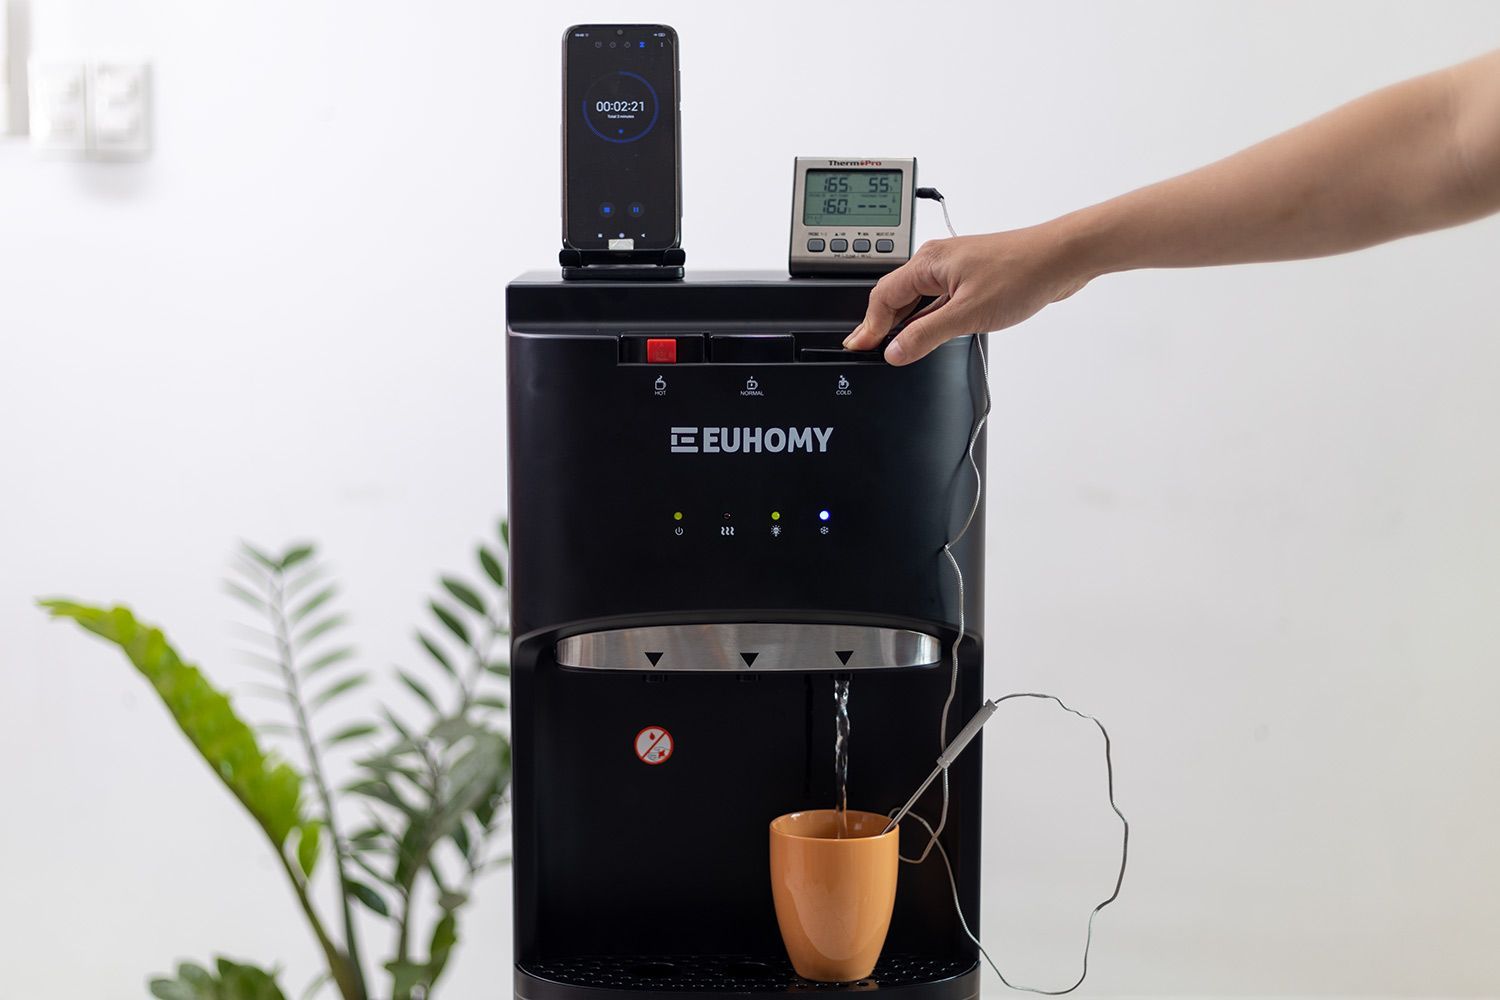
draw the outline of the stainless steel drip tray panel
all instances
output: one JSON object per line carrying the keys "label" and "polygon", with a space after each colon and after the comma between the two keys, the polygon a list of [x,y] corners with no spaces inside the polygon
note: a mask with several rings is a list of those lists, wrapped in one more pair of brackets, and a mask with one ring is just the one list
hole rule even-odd
{"label": "stainless steel drip tray panel", "polygon": [[792,623],[713,623],[627,628],[591,632],[567,637],[556,643],[556,660],[560,665],[573,668],[661,672],[690,672],[835,671],[898,668],[935,665],[942,657],[938,638],[913,630],[861,625]]}

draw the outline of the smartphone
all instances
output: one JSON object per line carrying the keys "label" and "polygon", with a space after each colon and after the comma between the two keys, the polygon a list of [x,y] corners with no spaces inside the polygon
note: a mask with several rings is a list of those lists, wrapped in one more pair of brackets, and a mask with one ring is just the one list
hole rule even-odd
{"label": "smartphone", "polygon": [[563,246],[578,249],[665,249],[680,245],[681,191],[677,34],[670,26],[646,24],[573,25],[563,37]]}

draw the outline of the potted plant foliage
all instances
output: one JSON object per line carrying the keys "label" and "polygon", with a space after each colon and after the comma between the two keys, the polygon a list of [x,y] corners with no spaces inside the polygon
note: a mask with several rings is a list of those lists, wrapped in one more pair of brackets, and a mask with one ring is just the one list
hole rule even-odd
{"label": "potted plant foliage", "polygon": [[[441,577],[441,593],[429,602],[431,624],[415,632],[427,670],[396,670],[396,677],[424,707],[422,719],[404,718],[384,706],[362,721],[325,725],[325,709],[366,685],[371,675],[355,666],[354,648],[343,639],[348,618],[338,610],[338,589],[311,544],[294,545],[274,556],[246,543],[236,555],[226,587],[248,615],[246,656],[268,676],[253,692],[273,698],[279,719],[249,723],[201,669],[183,658],[160,629],[140,621],[128,607],[96,607],[67,599],[42,600],[41,607],[115,644],[153,688],[188,741],[264,835],[323,958],[323,970],[301,995],[332,987],[343,1000],[424,1000],[433,996],[459,938],[459,920],[478,874],[507,860],[495,852],[510,781],[510,743],[505,729],[508,619],[503,555],[508,547],[508,525],[500,523],[498,544],[477,547],[478,584],[455,576]],[[210,966],[182,961],[174,975],[150,979],[150,992],[162,1000],[286,1000],[275,970],[220,957]],[[360,907],[388,922],[387,950],[370,965],[354,919]],[[321,912],[311,890],[312,877],[324,864],[332,867],[337,912]],[[352,753],[353,780],[336,785],[330,776],[329,757]]]}

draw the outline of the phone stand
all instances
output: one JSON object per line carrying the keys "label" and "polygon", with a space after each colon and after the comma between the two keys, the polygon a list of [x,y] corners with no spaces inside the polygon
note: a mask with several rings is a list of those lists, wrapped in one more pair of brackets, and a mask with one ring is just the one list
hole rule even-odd
{"label": "phone stand", "polygon": [[652,250],[604,250],[563,248],[559,253],[563,280],[644,281],[679,280],[684,276],[685,251],[678,247]]}

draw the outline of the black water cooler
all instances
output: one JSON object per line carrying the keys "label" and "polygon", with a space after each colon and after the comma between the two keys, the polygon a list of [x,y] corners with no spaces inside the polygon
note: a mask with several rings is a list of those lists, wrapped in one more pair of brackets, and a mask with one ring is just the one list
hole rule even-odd
{"label": "black water cooler", "polygon": [[[964,455],[981,388],[968,337],[905,369],[840,351],[839,341],[863,315],[870,282],[754,274],[703,274],[672,282],[605,283],[530,274],[507,287],[514,756],[515,994],[528,1000],[749,995],[874,990],[925,1000],[974,998],[979,988],[975,949],[961,931],[941,861],[904,865],[884,956],[869,980],[835,987],[805,982],[793,974],[778,936],[768,875],[768,822],[782,813],[834,805],[834,679],[850,678],[850,808],[884,811],[900,805],[933,766],[959,616],[959,591],[941,548],[967,515],[975,484]],[[978,931],[981,751],[970,749],[953,768],[946,844],[969,923]],[[982,516],[956,551],[966,581],[967,611],[950,733],[982,704]],[[903,853],[920,849],[919,827],[903,824]],[[934,821],[941,801],[934,788],[916,810]]]}

